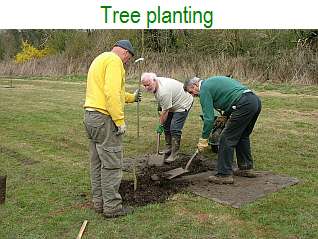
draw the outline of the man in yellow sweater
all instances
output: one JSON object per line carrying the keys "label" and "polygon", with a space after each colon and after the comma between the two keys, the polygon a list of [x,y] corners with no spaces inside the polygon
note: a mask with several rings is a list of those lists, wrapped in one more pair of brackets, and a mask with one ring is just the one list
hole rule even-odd
{"label": "man in yellow sweater", "polygon": [[122,177],[122,160],[123,156],[122,141],[122,136],[125,132],[126,128],[124,114],[124,104],[129,103],[136,102],[141,100],[141,94],[138,90],[133,94],[125,92],[125,66],[134,55],[134,50],[129,40],[120,40],[114,46],[110,52],[105,52],[96,57],[90,66],[87,77],[86,99],[84,106],[85,110],[84,123],[90,142],[91,180],[93,199],[93,204],[96,212],[101,213],[108,218],[120,216],[132,212],[132,208],[124,208],[122,205],[122,200],[121,196],[118,192]]}

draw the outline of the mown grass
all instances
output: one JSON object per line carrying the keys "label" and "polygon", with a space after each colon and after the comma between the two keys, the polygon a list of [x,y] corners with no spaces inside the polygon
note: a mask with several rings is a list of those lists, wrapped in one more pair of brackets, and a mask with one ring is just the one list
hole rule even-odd
{"label": "mown grass", "polygon": [[[133,215],[112,220],[105,220],[86,206],[87,200],[83,195],[90,195],[89,165],[86,136],[83,130],[82,123],[85,82],[76,77],[72,79],[21,79],[13,80],[13,88],[6,88],[9,84],[7,79],[0,79],[0,170],[8,174],[6,203],[0,206],[0,238],[75,238],[83,221],[88,219],[89,223],[83,238],[314,238],[318,238],[318,152],[318,109],[317,86],[263,85],[250,84],[251,88],[256,89],[262,97],[263,109],[252,136],[253,150],[256,168],[260,170],[268,170],[281,174],[296,177],[302,181],[297,185],[269,195],[240,209],[234,209],[187,193],[174,195],[167,203],[150,205],[137,209]],[[145,94],[141,106],[141,115],[140,140],[136,139],[136,104],[127,105],[126,111],[128,130],[124,140],[125,156],[135,156],[155,151],[155,137],[154,128],[157,122],[156,102],[151,94]],[[197,99],[184,128],[182,151],[186,153],[192,153],[199,137],[202,125],[199,117],[200,107]],[[137,82],[127,81],[127,89],[131,91],[137,87]]]}

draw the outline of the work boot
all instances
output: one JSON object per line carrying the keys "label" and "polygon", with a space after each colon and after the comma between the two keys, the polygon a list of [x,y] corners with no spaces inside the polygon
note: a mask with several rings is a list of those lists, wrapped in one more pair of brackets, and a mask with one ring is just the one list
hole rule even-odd
{"label": "work boot", "polygon": [[256,172],[252,169],[245,170],[237,169],[233,171],[233,174],[236,176],[244,177],[253,178],[257,177],[257,173],[254,173]]}
{"label": "work boot", "polygon": [[165,137],[166,147],[164,151],[163,149],[164,159],[166,159],[170,156],[172,148],[172,139],[171,134],[165,134]]}
{"label": "work boot", "polygon": [[103,203],[101,202],[93,202],[93,207],[96,213],[103,213]]}
{"label": "work boot", "polygon": [[127,215],[128,214],[129,214],[133,213],[134,209],[131,207],[121,207],[123,208],[113,210],[111,211],[105,212],[104,210],[103,215],[106,218],[114,218]]}
{"label": "work boot", "polygon": [[176,160],[178,156],[180,146],[180,142],[181,138],[179,137],[172,136],[171,141],[172,145],[171,149],[171,153],[169,157],[165,159],[165,161],[163,162],[170,163]]}
{"label": "work boot", "polygon": [[216,184],[233,184],[234,182],[233,176],[231,175],[217,175],[219,174],[211,176],[208,177],[208,181]]}
{"label": "work boot", "polygon": [[96,213],[102,213],[103,211],[103,203],[101,202],[94,202],[93,205],[93,207]]}

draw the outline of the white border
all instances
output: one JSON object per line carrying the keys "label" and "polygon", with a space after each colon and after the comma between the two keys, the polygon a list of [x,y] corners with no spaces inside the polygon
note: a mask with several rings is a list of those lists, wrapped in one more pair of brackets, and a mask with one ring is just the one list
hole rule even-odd
{"label": "white border", "polygon": [[[191,6],[193,10],[198,10],[203,11],[213,10],[213,24],[212,29],[318,29],[318,18],[316,1],[312,0],[295,1],[291,0],[226,0],[175,0],[111,0],[53,0],[49,1],[39,0],[6,0],[2,2],[0,9],[0,28],[3,29],[105,29],[146,29],[146,12],[154,9],[159,5],[166,10],[181,10],[185,6]],[[112,23],[104,24],[104,18],[103,11],[100,7],[103,5],[110,5],[114,9],[122,11],[125,10],[130,11],[137,10],[142,13],[141,20],[138,24],[128,23],[124,24],[120,23]],[[154,24],[149,28],[164,29],[205,29],[203,24],[192,24]]]}

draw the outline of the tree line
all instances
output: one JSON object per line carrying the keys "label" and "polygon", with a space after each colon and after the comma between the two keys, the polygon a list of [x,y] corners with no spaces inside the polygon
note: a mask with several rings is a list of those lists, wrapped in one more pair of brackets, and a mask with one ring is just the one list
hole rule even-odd
{"label": "tree line", "polygon": [[[224,54],[232,56],[256,56],[260,53],[268,55],[274,55],[282,51],[299,47],[300,44],[304,44],[309,47],[314,51],[318,51],[318,30],[49,30],[45,29],[41,30],[4,30],[0,31],[0,60],[6,60],[14,58],[21,49],[23,42],[27,42],[38,49],[42,49],[46,47],[50,48],[54,54],[65,54],[65,56],[75,58],[84,56],[93,51],[105,50],[109,49],[116,40],[124,38],[130,39],[138,52],[144,51],[162,53],[182,53],[185,51],[198,54]],[[144,39],[141,39],[141,31],[144,35]]]}
{"label": "tree line", "polygon": [[[282,82],[284,77],[295,79],[300,79],[305,82],[318,83],[317,77],[318,73],[318,30],[155,30],[93,30],[89,29],[81,30],[25,29],[21,30],[0,30],[0,69],[5,75],[62,74],[84,74],[91,61],[101,52],[110,50],[114,43],[120,39],[130,39],[137,53],[137,57],[146,56],[151,59],[152,69],[167,73],[178,74],[174,68],[181,66],[189,69],[189,74],[203,75],[220,73],[218,68],[226,68],[225,73],[232,73],[236,71],[239,76],[244,78],[261,76],[263,82],[271,78]],[[29,66],[24,67],[25,70],[21,71],[21,65],[16,66],[17,54],[22,59],[31,59],[23,56],[25,48],[39,57],[44,57],[38,63],[34,64],[32,72],[28,72]],[[46,61],[52,63],[53,59],[56,66],[56,72],[51,69],[43,70]],[[62,67],[66,63],[70,64],[67,69]],[[35,67],[42,64],[42,70]],[[214,70],[206,70],[210,65]]]}

